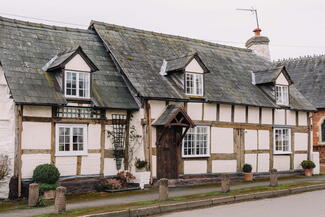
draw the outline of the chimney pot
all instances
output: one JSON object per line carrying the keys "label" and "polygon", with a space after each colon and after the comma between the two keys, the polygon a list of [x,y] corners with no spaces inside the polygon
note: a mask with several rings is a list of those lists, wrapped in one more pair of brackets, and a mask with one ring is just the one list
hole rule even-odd
{"label": "chimney pot", "polygon": [[254,29],[253,31],[255,34],[255,36],[260,36],[260,34],[262,30],[259,28]]}

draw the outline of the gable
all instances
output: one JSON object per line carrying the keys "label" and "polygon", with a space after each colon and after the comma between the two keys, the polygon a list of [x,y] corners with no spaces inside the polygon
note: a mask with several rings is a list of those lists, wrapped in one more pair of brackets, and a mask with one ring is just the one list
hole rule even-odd
{"label": "gable", "polygon": [[81,56],[80,54],[76,54],[65,66],[65,69],[68,70],[83,71],[90,72],[91,70],[91,68],[89,66]]}
{"label": "gable", "polygon": [[188,72],[203,73],[204,73],[204,70],[203,69],[195,58],[193,58],[187,66],[186,65],[185,71]]}
{"label": "gable", "polygon": [[289,85],[289,83],[287,79],[283,74],[283,73],[282,71],[276,79],[275,84],[282,85]]}

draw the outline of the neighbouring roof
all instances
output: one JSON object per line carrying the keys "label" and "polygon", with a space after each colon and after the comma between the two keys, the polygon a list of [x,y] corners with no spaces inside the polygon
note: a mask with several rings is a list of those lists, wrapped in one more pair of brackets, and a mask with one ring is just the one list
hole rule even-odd
{"label": "neighbouring roof", "polygon": [[58,87],[56,80],[53,73],[46,72],[41,68],[57,55],[59,57],[52,63],[54,67],[62,63],[75,52],[67,52],[60,56],[60,54],[68,49],[75,48],[80,46],[88,58],[98,67],[98,71],[94,72],[92,78],[92,101],[95,106],[108,108],[137,109],[138,107],[123,79],[96,33],[91,30],[86,30],[44,25],[14,20],[0,17],[0,60],[9,87],[14,100],[18,104],[36,104],[49,105],[66,104],[67,102],[63,94]]}
{"label": "neighbouring roof", "polygon": [[291,79],[287,72],[285,68],[285,66],[281,65],[282,66],[272,67],[271,68],[261,71],[259,71],[253,72],[255,77],[255,84],[259,84],[274,83],[277,78],[281,72],[285,74],[284,75],[287,79],[290,84],[292,83]]}
{"label": "neighbouring roof", "polygon": [[276,62],[279,64],[284,64],[290,76],[294,82],[297,89],[317,108],[325,109],[325,55],[318,55],[320,56],[308,57],[303,57],[292,59],[283,60]]}
{"label": "neighbouring roof", "polygon": [[[256,56],[251,50],[221,45],[205,41],[170,35],[157,33],[125,27],[118,26],[95,21],[92,21],[90,28],[95,30],[99,35],[113,56],[127,78],[141,97],[145,98],[162,99],[189,100],[178,80],[168,76],[161,76],[160,69],[164,60],[173,59],[180,59],[174,68],[177,68],[185,62],[186,58],[182,59],[184,54],[193,53],[197,53],[205,66],[209,69],[210,73],[205,75],[205,100],[209,102],[215,102],[266,107],[278,108],[274,99],[270,98],[259,86],[252,84],[251,76],[251,72],[258,71],[262,71],[273,67],[272,62],[268,61],[261,57]],[[290,109],[303,110],[314,110],[313,106],[305,100],[301,100],[299,92],[293,91],[289,95],[294,99]]]}
{"label": "neighbouring roof", "polygon": [[76,47],[78,48],[73,49],[69,49],[61,52],[53,57],[42,69],[45,71],[51,71],[55,70],[59,68],[63,68],[76,54],[80,54],[81,56],[84,60],[89,66],[90,67],[92,72],[97,71],[99,70],[95,64],[91,61],[86,54],[85,54],[80,46]]}
{"label": "neighbouring roof", "polygon": [[174,124],[176,127],[179,123],[179,126],[183,126],[194,127],[195,125],[191,119],[184,110],[181,106],[172,104],[167,106],[166,107],[164,111],[152,124],[152,126],[162,126],[166,127],[170,126]]}

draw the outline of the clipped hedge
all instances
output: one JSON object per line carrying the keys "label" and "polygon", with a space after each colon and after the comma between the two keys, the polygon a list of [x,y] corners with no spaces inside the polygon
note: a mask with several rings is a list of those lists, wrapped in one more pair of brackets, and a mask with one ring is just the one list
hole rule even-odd
{"label": "clipped hedge", "polygon": [[251,173],[252,169],[252,166],[249,164],[244,164],[242,169],[244,173]]}
{"label": "clipped hedge", "polygon": [[301,165],[303,169],[314,169],[316,166],[314,162],[310,160],[305,160],[301,162]]}
{"label": "clipped hedge", "polygon": [[33,172],[33,178],[32,178],[34,182],[39,183],[50,184],[54,184],[58,182],[60,175],[59,171],[54,164],[43,164],[36,167]]}

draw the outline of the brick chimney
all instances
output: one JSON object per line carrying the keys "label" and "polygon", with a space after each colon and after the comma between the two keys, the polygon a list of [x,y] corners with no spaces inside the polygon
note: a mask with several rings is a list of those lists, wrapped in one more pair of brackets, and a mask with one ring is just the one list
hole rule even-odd
{"label": "brick chimney", "polygon": [[259,28],[257,28],[252,31],[255,33],[255,36],[254,36],[247,41],[245,45],[246,45],[246,48],[251,49],[255,54],[264,58],[268,60],[271,60],[270,52],[269,47],[269,43],[270,41],[268,37],[262,36],[261,35],[261,31],[263,31]]}

